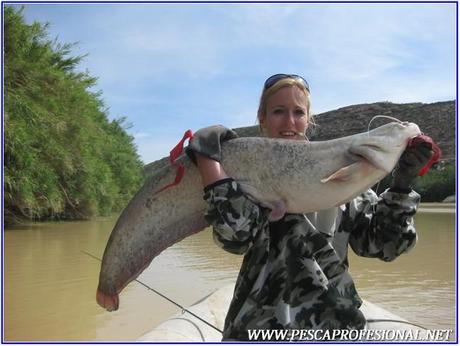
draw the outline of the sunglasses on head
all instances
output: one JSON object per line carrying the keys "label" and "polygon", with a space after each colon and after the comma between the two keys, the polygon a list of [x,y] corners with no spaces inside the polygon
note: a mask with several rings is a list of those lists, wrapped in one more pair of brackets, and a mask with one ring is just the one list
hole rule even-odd
{"label": "sunglasses on head", "polygon": [[308,82],[302,77],[298,75],[292,74],[275,74],[267,79],[264,84],[264,90],[266,90],[271,87],[279,81],[283,79],[289,78],[297,80],[301,82],[307,90],[309,92],[311,91],[310,90]]}

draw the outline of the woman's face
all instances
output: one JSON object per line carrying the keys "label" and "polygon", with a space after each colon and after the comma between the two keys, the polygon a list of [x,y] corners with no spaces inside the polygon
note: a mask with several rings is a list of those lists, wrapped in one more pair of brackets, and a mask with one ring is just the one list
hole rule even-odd
{"label": "woman's face", "polygon": [[288,86],[282,88],[272,95],[267,99],[266,114],[259,120],[261,126],[268,137],[290,139],[305,140],[304,134],[308,126],[309,119],[307,106],[308,102],[307,98],[304,92],[295,86]]}

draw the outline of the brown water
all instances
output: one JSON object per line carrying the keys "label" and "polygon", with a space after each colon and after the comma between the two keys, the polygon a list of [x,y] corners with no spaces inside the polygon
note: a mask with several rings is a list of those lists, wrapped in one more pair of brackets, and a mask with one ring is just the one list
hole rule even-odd
{"label": "brown water", "polygon": [[[99,308],[95,301],[95,293],[100,265],[97,261],[81,252],[86,251],[100,257],[116,218],[109,218],[86,222],[38,223],[4,231],[4,341],[95,341],[134,340],[163,320],[181,310],[136,282],[132,283],[120,294],[120,310],[110,313]],[[421,324],[431,329],[455,329],[455,210],[453,205],[438,205],[432,204],[423,206],[416,218],[419,240],[415,250],[391,263],[351,256],[351,270],[361,296],[413,322]],[[203,231],[164,251],[141,276],[140,280],[185,306],[192,304],[205,295],[235,280],[242,257],[228,254],[213,244],[210,231]]]}

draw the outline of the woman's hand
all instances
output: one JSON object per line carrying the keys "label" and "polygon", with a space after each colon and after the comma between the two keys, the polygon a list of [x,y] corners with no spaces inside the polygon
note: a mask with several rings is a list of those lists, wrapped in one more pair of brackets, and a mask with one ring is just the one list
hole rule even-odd
{"label": "woman's hand", "polygon": [[217,125],[201,129],[195,133],[189,145],[186,149],[186,153],[193,162],[196,163],[202,178],[203,186],[206,186],[214,182],[228,177],[220,164],[221,158],[221,144],[228,140],[238,137],[235,132],[221,125]]}
{"label": "woman's hand", "polygon": [[397,165],[393,173],[393,179],[391,187],[400,190],[406,190],[410,189],[410,185],[417,175],[420,170],[426,165],[433,155],[432,145],[427,142],[421,142],[414,146],[406,148],[406,149],[401,156]]}

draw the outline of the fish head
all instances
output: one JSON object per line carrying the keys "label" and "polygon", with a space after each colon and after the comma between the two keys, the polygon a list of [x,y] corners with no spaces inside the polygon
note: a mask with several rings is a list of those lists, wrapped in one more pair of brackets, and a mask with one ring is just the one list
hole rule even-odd
{"label": "fish head", "polygon": [[355,138],[349,150],[352,155],[356,155],[360,159],[364,159],[377,168],[388,173],[392,171],[411,138],[421,134],[419,127],[415,123],[405,122],[392,122],[374,129]]}

